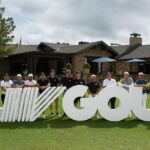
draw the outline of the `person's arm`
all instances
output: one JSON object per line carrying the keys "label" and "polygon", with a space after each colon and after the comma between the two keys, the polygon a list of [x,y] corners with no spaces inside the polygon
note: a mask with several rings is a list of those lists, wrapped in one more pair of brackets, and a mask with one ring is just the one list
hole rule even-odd
{"label": "person's arm", "polygon": [[50,82],[47,82],[49,83],[45,86],[40,86],[41,89],[45,89],[49,87],[50,87]]}
{"label": "person's arm", "polygon": [[1,83],[1,87],[2,91],[6,91],[6,87],[4,85],[2,80]]}
{"label": "person's arm", "polygon": [[16,85],[17,88],[23,88],[25,85],[25,81],[22,80],[20,85]]}
{"label": "person's arm", "polygon": [[37,83],[35,79],[33,85],[29,85],[26,81],[24,87],[36,87],[37,85]]}
{"label": "person's arm", "polygon": [[103,80],[102,87],[103,88],[105,88],[107,86],[106,81],[107,80]]}
{"label": "person's arm", "polygon": [[96,94],[97,95],[101,89],[100,86],[100,84],[98,84],[98,88]]}
{"label": "person's arm", "polygon": [[16,80],[14,80],[12,86],[12,88],[16,88]]}
{"label": "person's arm", "polygon": [[64,86],[64,78],[62,78],[59,83],[59,86]]}
{"label": "person's arm", "polygon": [[119,86],[123,87],[127,87],[127,85],[122,83],[123,79],[121,79],[119,83]]}
{"label": "person's arm", "polygon": [[83,81],[83,85],[85,85],[85,82],[83,78],[82,81],[83,79],[82,83]]}
{"label": "person's arm", "polygon": [[113,86],[117,86],[117,83],[115,79],[113,79]]}
{"label": "person's arm", "polygon": [[60,82],[58,78],[57,79],[57,87],[61,86],[60,85]]}

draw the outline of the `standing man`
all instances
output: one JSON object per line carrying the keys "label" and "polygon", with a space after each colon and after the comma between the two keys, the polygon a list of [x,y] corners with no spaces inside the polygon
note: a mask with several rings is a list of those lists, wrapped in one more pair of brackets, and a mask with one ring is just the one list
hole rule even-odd
{"label": "standing man", "polygon": [[[134,86],[134,84],[133,79],[129,76],[129,72],[124,72],[124,76],[123,79],[120,80],[120,86],[127,90],[128,92],[130,89],[130,87]],[[129,115],[130,119],[132,116],[132,111]]]}
{"label": "standing man", "polygon": [[65,75],[61,80],[61,85],[65,86],[67,89],[71,88],[73,85],[73,80],[72,75],[70,70],[66,70]]}
{"label": "standing man", "polygon": [[[59,81],[57,77],[56,78],[56,73],[54,69],[53,68],[50,72],[48,80],[49,80],[51,87],[55,87],[59,86]],[[58,107],[58,102],[59,98],[58,97],[55,101],[55,102],[56,116],[59,117],[60,116],[58,111],[59,105]],[[53,102],[50,106],[50,117],[53,117],[54,116],[53,111]]]}
{"label": "standing man", "polygon": [[13,81],[13,85],[11,85],[15,88],[23,88],[25,84],[25,82],[26,81],[22,80],[22,75],[21,74],[17,74],[16,78],[17,79]]}
{"label": "standing man", "polygon": [[142,105],[145,109],[146,108],[147,94],[147,87],[148,81],[144,79],[144,73],[143,72],[139,72],[138,76],[138,80],[135,82],[135,86],[138,87],[142,87],[143,89],[143,94]]}
{"label": "standing man", "polygon": [[124,88],[128,91],[129,91],[129,88],[134,85],[133,79],[131,77],[130,79],[129,72],[124,72],[124,76],[123,79],[120,80],[120,86]]}
{"label": "standing man", "polygon": [[7,88],[11,88],[12,84],[13,84],[12,80],[10,80],[9,74],[6,73],[4,76],[4,80],[1,81],[1,86],[2,92],[1,99],[3,104],[4,104],[5,96]]}
{"label": "standing man", "polygon": [[33,75],[34,74],[30,73],[28,75],[28,80],[25,81],[25,86],[28,87],[35,87],[37,83],[36,80],[33,79]]}
{"label": "standing man", "polygon": [[[71,71],[70,70],[66,70],[64,77],[61,79],[61,85],[66,87],[66,91],[67,90],[73,86],[73,81],[74,81],[72,77]],[[62,116],[62,118],[66,116],[65,112]],[[64,91],[64,93],[65,93],[65,92]]]}
{"label": "standing man", "polygon": [[49,84],[48,78],[47,80],[45,74],[43,71],[40,75],[38,82],[37,80],[37,85],[39,88],[39,93],[41,94],[46,88],[50,87],[50,82]]}
{"label": "standing man", "polygon": [[[81,78],[81,72],[80,71],[76,71],[75,76],[74,82],[74,86],[77,85],[85,85],[85,83],[84,79]],[[74,102],[74,103],[76,107],[79,101],[80,103],[80,98],[76,98]]]}
{"label": "standing man", "polygon": [[97,81],[97,76],[94,74],[92,74],[90,78],[90,83],[87,84],[88,88],[88,91],[90,92],[88,92],[90,96],[95,97],[98,92],[99,92],[100,86],[98,82]]}
{"label": "standing man", "polygon": [[[103,82],[103,87],[107,87],[116,86],[116,80],[112,78],[112,76],[110,72],[108,72],[106,78]],[[112,98],[111,98],[109,102],[111,106],[112,109],[115,109],[115,104],[116,98],[114,97]]]}
{"label": "standing man", "polygon": [[[47,80],[45,74],[43,71],[40,75],[38,82],[37,80],[37,85],[39,88],[39,93],[41,94],[46,88],[50,87],[50,82],[49,84],[48,78]],[[44,112],[43,114],[43,118],[47,117],[46,116]]]}

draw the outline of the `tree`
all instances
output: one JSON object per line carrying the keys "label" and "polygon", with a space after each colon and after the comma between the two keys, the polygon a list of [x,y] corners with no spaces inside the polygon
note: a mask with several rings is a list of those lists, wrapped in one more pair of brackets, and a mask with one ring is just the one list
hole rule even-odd
{"label": "tree", "polygon": [[0,58],[1,56],[5,56],[7,55],[11,52],[17,47],[13,45],[13,46],[9,44],[13,41],[14,38],[14,35],[12,34],[16,26],[14,24],[13,18],[9,17],[4,17],[5,8],[4,7],[0,7]]}

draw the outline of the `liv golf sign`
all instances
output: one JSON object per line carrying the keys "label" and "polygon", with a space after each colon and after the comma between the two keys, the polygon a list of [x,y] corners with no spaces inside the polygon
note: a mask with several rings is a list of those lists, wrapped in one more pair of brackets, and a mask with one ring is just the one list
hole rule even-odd
{"label": "liv golf sign", "polygon": [[[150,121],[150,110],[142,107],[142,88],[136,87],[131,87],[129,92],[123,88],[115,86],[116,87],[107,87],[100,91],[96,97],[92,97],[88,98],[84,97],[84,96],[88,89],[88,86],[78,85],[71,88],[65,92],[63,99],[63,109],[67,116],[76,121],[84,121],[89,119],[94,116],[97,111],[99,112],[101,116],[107,120],[112,121],[120,121],[126,118],[133,112],[135,116],[141,120],[146,121]],[[66,87],[52,87],[46,89],[42,94],[38,96],[38,88],[11,88],[7,90],[6,95],[5,102],[3,108],[1,108],[0,119],[1,122],[13,122],[17,121],[20,122],[35,121],[49,106],[52,103],[65,91]],[[120,103],[119,107],[115,109],[109,108],[108,103],[111,97],[115,97],[119,99]],[[80,108],[76,108],[74,105],[74,100],[80,96]]]}

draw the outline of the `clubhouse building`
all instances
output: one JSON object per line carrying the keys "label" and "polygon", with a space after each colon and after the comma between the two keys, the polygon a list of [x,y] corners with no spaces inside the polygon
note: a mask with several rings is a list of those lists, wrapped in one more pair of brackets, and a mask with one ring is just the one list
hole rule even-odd
{"label": "clubhouse building", "polygon": [[[77,70],[83,71],[84,63],[88,62],[91,66],[90,73],[105,73],[109,71],[113,72],[116,74],[121,75],[124,71],[128,71],[134,74],[140,71],[142,71],[147,74],[150,74],[150,45],[143,45],[141,35],[134,32],[129,39],[129,45],[113,45],[109,46],[103,41],[98,41],[90,43],[88,42],[79,42],[78,45],[71,45],[67,43],[50,43],[42,42],[37,45],[18,45],[16,49],[10,54],[6,57],[0,59],[0,77],[6,72],[11,73],[9,74],[14,75],[17,73],[23,73],[23,71],[31,72],[35,74],[39,74],[40,72],[44,72],[48,74],[50,69],[55,69],[58,73],[62,73],[63,68],[64,68],[66,63],[72,63],[73,73]],[[107,57],[112,58],[117,61],[113,63],[100,63],[102,64],[91,62],[95,59],[100,57]],[[127,60],[134,59],[132,58],[143,59],[146,61],[145,62],[131,63],[127,63]]]}

